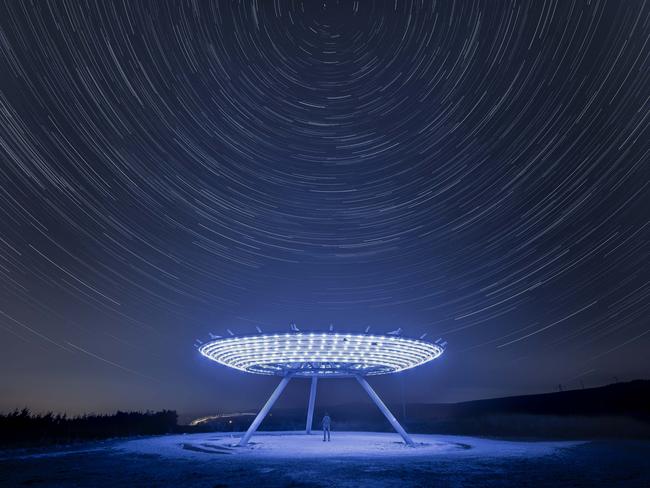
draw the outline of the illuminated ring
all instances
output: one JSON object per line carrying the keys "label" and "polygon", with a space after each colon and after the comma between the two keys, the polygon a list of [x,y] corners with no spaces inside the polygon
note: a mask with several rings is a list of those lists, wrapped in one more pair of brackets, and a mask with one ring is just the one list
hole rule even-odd
{"label": "illuminated ring", "polygon": [[372,375],[395,373],[424,364],[440,356],[444,350],[441,345],[431,342],[388,335],[373,335],[346,333],[307,333],[294,332],[275,334],[262,334],[221,338],[209,342],[198,347],[202,355],[223,365],[249,373],[272,375],[284,375],[290,373],[296,376],[333,376]]}

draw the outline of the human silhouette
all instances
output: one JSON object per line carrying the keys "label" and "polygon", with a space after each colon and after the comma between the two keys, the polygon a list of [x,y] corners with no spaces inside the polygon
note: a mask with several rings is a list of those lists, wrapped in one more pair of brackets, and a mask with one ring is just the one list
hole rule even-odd
{"label": "human silhouette", "polygon": [[323,442],[328,441],[330,441],[330,437],[331,419],[328,413],[326,411],[325,415],[322,420],[323,440]]}

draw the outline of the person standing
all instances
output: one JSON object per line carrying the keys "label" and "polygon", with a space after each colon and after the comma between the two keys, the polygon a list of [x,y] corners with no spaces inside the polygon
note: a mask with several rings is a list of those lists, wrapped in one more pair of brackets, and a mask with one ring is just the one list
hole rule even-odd
{"label": "person standing", "polygon": [[326,411],[325,415],[322,420],[323,440],[324,443],[327,439],[328,443],[330,441],[330,437],[331,419],[328,413]]}

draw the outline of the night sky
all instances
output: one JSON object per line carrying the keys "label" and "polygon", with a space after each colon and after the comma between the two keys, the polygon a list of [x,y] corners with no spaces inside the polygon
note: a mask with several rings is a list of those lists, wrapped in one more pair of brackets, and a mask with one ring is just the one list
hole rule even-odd
{"label": "night sky", "polygon": [[[259,408],[278,379],[242,374],[203,359],[192,345],[210,333],[287,331],[293,321],[303,330],[387,331],[402,327],[406,336],[448,340],[444,357],[406,374],[370,379],[389,403],[455,401],[589,386],[650,376],[650,163],[649,106],[650,4],[640,1],[310,1],[5,1],[0,15],[0,411],[25,406],[69,412],[172,408],[183,414]],[[370,402],[352,379],[323,382],[318,403]],[[294,381],[279,405],[306,405],[308,381]]]}

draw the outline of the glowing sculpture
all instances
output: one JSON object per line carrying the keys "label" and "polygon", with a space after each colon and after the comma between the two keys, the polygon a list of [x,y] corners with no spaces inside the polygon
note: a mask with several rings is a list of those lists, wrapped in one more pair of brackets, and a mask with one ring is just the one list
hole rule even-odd
{"label": "glowing sculpture", "polygon": [[199,350],[203,356],[229,367],[250,373],[281,376],[282,380],[238,444],[245,446],[292,377],[308,377],[312,379],[309,399],[306,432],[310,434],[312,425],[317,383],[318,377],[355,377],[408,445],[414,445],[412,440],[367,382],[363,376],[395,373],[421,365],[438,357],[443,353],[445,343],[439,344],[422,340],[410,339],[392,335],[379,335],[344,333],[310,333],[293,332],[276,334],[263,334],[218,338],[200,346]]}

